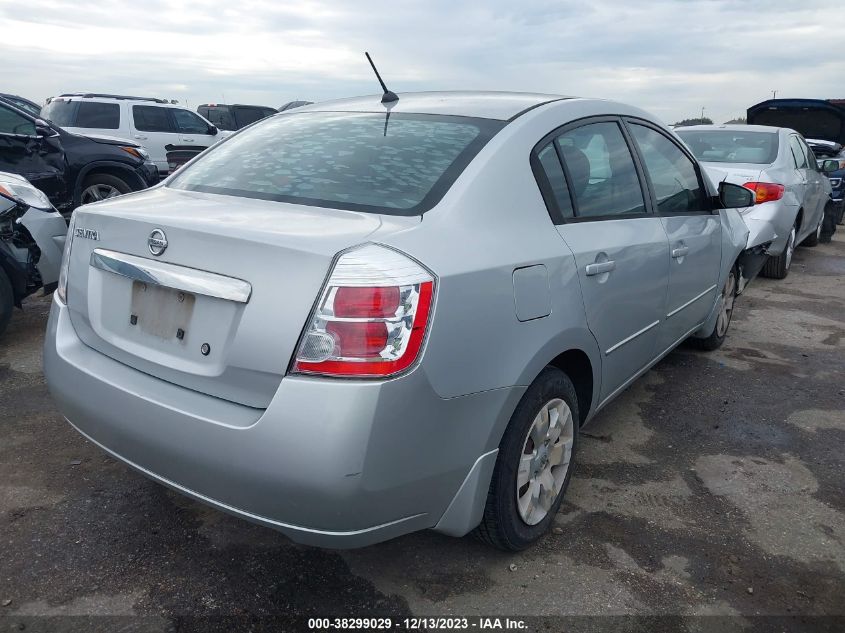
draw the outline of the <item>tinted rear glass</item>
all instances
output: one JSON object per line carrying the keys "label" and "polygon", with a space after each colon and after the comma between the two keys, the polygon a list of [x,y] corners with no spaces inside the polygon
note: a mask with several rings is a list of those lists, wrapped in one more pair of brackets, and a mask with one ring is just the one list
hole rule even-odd
{"label": "tinted rear glass", "polygon": [[231,113],[227,107],[211,106],[213,107],[201,107],[198,108],[198,112],[221,130],[235,130],[236,128]]}
{"label": "tinted rear glass", "polygon": [[170,120],[167,108],[152,106],[142,106],[136,105],[132,107],[134,125],[136,130],[140,131],[157,132],[175,132]]}
{"label": "tinted rear glass", "polygon": [[235,121],[237,125],[237,129],[244,127],[273,114],[277,114],[277,111],[269,108],[249,107],[234,107],[233,110]]}
{"label": "tinted rear glass", "polygon": [[309,112],[270,118],[224,141],[176,176],[169,186],[173,188],[327,207],[414,216],[429,209],[438,201],[481,148],[505,123],[499,121],[449,116],[394,114],[387,119],[383,113],[315,113]]}
{"label": "tinted rear glass", "polygon": [[767,164],[774,163],[778,153],[778,134],[774,132],[742,131],[726,130],[675,130],[679,137],[686,143],[697,159],[703,162]]}
{"label": "tinted rear glass", "polygon": [[75,127],[95,129],[118,129],[120,126],[120,106],[115,103],[103,103],[83,101],[79,103],[79,107],[76,118]]}
{"label": "tinted rear glass", "polygon": [[41,117],[46,119],[61,127],[73,127],[77,103],[63,100],[53,100],[42,108],[41,113]]}

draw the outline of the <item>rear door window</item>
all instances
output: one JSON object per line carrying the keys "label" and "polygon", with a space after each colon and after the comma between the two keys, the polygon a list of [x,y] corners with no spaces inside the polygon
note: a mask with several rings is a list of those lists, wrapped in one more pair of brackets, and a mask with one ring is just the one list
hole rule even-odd
{"label": "rear door window", "polygon": [[656,200],[658,211],[663,214],[708,212],[705,194],[694,163],[675,143],[662,134],[651,128],[637,124],[630,124],[629,128],[640,152]]}
{"label": "rear door window", "polygon": [[120,106],[116,103],[104,103],[88,101],[80,101],[78,110],[74,127],[94,129],[119,129],[120,125]]}
{"label": "rear door window", "polygon": [[571,191],[576,203],[575,213],[578,218],[610,218],[644,214],[646,210],[643,193],[633,158],[618,123],[609,121],[603,121],[585,125],[565,132],[556,138],[562,160],[565,165]]}
{"label": "rear door window", "polygon": [[419,215],[436,204],[485,143],[505,124],[500,121],[453,116],[371,113],[308,112],[272,118],[246,130],[216,146],[176,176],[168,186],[173,188],[318,206],[402,215]]}
{"label": "rear door window", "polygon": [[168,108],[152,106],[148,106],[134,105],[132,109],[134,125],[136,130],[150,132],[175,132],[175,129],[168,114]]}

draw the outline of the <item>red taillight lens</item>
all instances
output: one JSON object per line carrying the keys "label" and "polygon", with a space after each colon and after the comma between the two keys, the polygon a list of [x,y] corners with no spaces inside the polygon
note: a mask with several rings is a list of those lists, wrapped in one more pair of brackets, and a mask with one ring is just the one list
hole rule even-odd
{"label": "red taillight lens", "polygon": [[377,245],[368,245],[343,255],[336,263],[320,301],[305,332],[292,367],[293,372],[343,377],[388,377],[408,368],[419,358],[430,318],[435,285],[433,275],[416,262],[398,252]]}
{"label": "red taillight lens", "polygon": [[755,202],[758,204],[765,202],[773,201],[781,199],[784,195],[785,187],[781,184],[761,182],[746,182],[743,186],[755,192],[756,196]]}
{"label": "red taillight lens", "polygon": [[399,306],[400,294],[400,288],[394,287],[344,287],[338,288],[334,297],[333,310],[336,317],[354,318],[359,317],[385,317],[394,316]]}

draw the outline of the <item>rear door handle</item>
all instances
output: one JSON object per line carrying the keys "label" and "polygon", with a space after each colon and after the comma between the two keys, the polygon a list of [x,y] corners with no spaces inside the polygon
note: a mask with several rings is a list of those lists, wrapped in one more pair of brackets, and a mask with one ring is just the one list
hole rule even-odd
{"label": "rear door handle", "polygon": [[673,258],[680,258],[685,256],[689,253],[689,248],[685,246],[679,247],[672,250],[671,254]]}
{"label": "rear door handle", "polygon": [[615,269],[615,261],[611,260],[606,262],[596,263],[590,264],[586,266],[585,270],[587,276],[593,276],[602,274],[610,272]]}
{"label": "rear door handle", "polygon": [[192,138],[183,138],[183,141],[186,142],[194,142],[194,139]]}
{"label": "rear door handle", "polygon": [[134,135],[134,138],[137,139],[141,140],[145,140],[149,137],[142,135]]}

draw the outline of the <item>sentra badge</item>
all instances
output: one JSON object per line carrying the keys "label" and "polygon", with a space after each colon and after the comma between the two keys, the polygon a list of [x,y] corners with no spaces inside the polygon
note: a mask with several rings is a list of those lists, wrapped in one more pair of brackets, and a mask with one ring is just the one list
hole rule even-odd
{"label": "sentra badge", "polygon": [[81,238],[99,241],[99,234],[97,230],[87,229],[88,228],[76,227],[74,236],[77,238]]}

